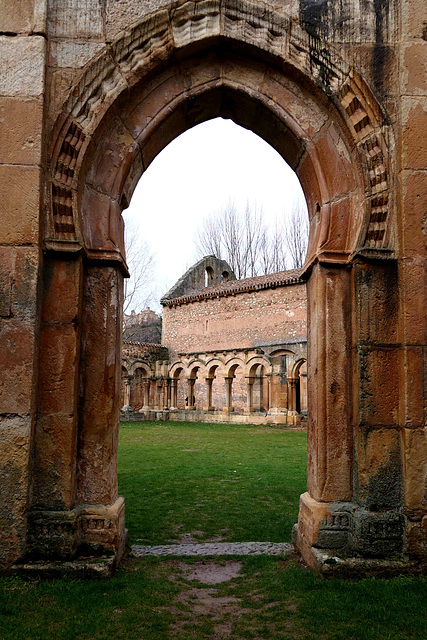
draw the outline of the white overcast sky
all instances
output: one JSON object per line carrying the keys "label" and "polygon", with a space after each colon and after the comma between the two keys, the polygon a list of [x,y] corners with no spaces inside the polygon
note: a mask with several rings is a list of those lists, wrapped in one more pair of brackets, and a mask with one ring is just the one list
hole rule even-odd
{"label": "white overcast sky", "polygon": [[[194,244],[194,236],[203,218],[214,215],[232,199],[238,208],[244,209],[247,202],[262,209],[265,220],[268,224],[274,225],[276,217],[283,218],[292,208],[293,204],[304,200],[300,184],[295,174],[272,147],[258,136],[228,120],[218,118],[196,126],[175,139],[157,156],[141,178],[134,193],[130,206],[123,214],[125,222],[137,226],[140,236],[145,239],[154,255],[155,267],[156,292],[159,299],[196,260]],[[153,302],[152,307],[159,308]]]}

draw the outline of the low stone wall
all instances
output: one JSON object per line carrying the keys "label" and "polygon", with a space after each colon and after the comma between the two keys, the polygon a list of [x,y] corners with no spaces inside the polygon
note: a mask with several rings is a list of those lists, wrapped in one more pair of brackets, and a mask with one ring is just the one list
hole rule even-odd
{"label": "low stone wall", "polygon": [[163,411],[151,410],[139,412],[127,411],[121,413],[121,421],[125,422],[132,421],[169,421],[220,423],[237,424],[270,425],[284,425],[295,426],[301,424],[300,416],[289,416],[285,413],[276,413],[256,412],[248,414],[239,412],[233,412],[229,413],[220,411],[177,410],[173,411],[165,410]]}

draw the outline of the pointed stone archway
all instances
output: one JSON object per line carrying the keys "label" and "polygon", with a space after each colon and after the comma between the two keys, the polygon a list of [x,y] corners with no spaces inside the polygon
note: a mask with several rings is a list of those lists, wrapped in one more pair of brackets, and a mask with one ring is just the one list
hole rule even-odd
{"label": "pointed stone archway", "polygon": [[[397,267],[394,243],[395,164],[392,128],[374,95],[356,69],[330,45],[313,40],[297,21],[259,3],[212,0],[182,3],[150,15],[105,48],[86,67],[55,121],[49,155],[48,197],[45,208],[43,280],[39,359],[38,418],[35,429],[28,545],[30,555],[73,559],[81,547],[95,552],[112,551],[119,560],[124,544],[124,504],[117,494],[116,460],[120,397],[122,278],[127,275],[121,212],[127,206],[140,176],[157,154],[176,136],[198,123],[221,115],[259,134],[277,150],[299,176],[307,201],[310,219],[310,240],[305,270],[308,286],[309,333],[308,338],[308,492],[302,496],[296,542],[308,564],[321,566],[326,555],[404,559],[407,545],[403,495],[402,435],[397,403],[399,362]],[[61,389],[52,384],[50,367],[53,338],[71,365]],[[67,295],[60,307],[57,302],[66,282]]]}

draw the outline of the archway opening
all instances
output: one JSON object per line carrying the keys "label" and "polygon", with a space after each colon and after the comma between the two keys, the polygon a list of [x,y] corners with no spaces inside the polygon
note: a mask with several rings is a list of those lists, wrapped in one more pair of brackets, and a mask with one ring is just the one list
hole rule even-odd
{"label": "archway opening", "polygon": [[[346,140],[342,139],[340,152],[332,141],[337,134],[336,126],[326,120],[318,104],[305,100],[290,89],[281,86],[281,91],[288,92],[292,107],[304,110],[307,120],[306,125],[311,131],[302,131],[291,114],[272,108],[262,93],[254,94],[245,83],[237,87],[234,80],[228,84],[223,82],[223,86],[219,89],[204,85],[194,91],[191,102],[187,97],[178,98],[173,110],[166,113],[160,110],[158,116],[150,120],[149,133],[141,124],[145,122],[144,101],[135,100],[126,106],[127,115],[121,116],[126,127],[132,126],[144,157],[144,169],[148,166],[170,140],[174,139],[183,131],[189,129],[199,121],[207,121],[218,115],[227,118],[254,131],[275,147],[277,151],[297,172],[305,190],[311,221],[310,235],[312,246],[308,261],[312,259],[318,243],[325,245],[330,241],[330,251],[339,253],[339,247],[346,244],[348,237],[341,228],[350,222],[342,213],[347,205],[351,206],[354,187],[348,167],[349,159],[345,154]],[[224,373],[225,404],[223,412],[232,416],[235,402],[241,410],[249,403],[244,371],[245,360],[241,359],[241,365],[232,364]],[[276,410],[276,416],[282,416],[278,407],[272,404],[272,378],[254,376],[255,394],[261,409],[261,395],[263,409]],[[187,389],[185,407],[188,412],[197,408],[195,389],[200,384],[199,373],[202,367],[198,366],[185,373]],[[326,150],[335,153],[335,172],[343,178],[337,185],[336,175],[330,176],[330,168],[319,162],[319,151],[325,154]],[[186,343],[192,347],[178,350],[188,356],[188,360],[201,354],[194,336]],[[214,318],[202,324],[204,334],[212,337]],[[91,176],[95,177],[97,165],[101,161],[100,150],[95,150]],[[242,391],[234,400],[233,391],[236,387],[235,372],[239,372]],[[132,191],[126,191],[126,182],[123,191],[127,198],[119,200],[122,206],[128,204]],[[109,144],[114,135],[116,123],[112,123],[110,130],[106,128]],[[285,416],[293,413],[297,421],[296,398]],[[227,300],[228,313],[232,315],[235,311],[233,300]],[[133,160],[135,177],[143,171],[137,160],[137,165]],[[318,138],[313,149],[307,141],[315,136],[317,130]],[[193,73],[195,68],[189,63],[184,66],[187,73]],[[255,75],[260,71],[255,64],[251,70]],[[236,69],[242,64],[242,60],[235,59]],[[206,285],[204,268],[202,275],[202,286]],[[226,356],[228,363],[233,356],[232,350]],[[167,308],[178,309],[172,302]],[[210,357],[215,355],[212,351],[204,355]],[[238,349],[242,345],[235,345],[234,350]],[[335,220],[331,229],[330,220]],[[130,188],[134,188],[134,177]],[[294,312],[289,309],[289,317]]]}
{"label": "archway opening", "polygon": [[[175,336],[183,333],[182,327],[189,330],[187,337],[166,342],[170,352],[170,404],[162,417],[168,417],[172,420],[214,422],[240,424],[286,424],[288,406],[280,407],[275,405],[271,397],[276,393],[268,354],[264,353],[264,347],[270,353],[274,345],[279,346],[295,338],[296,324],[286,329],[284,321],[280,326],[268,327],[255,308],[264,305],[263,299],[255,299],[253,311],[248,310],[252,293],[233,297],[234,308],[227,298],[221,299],[223,310],[199,318],[196,325],[191,324],[191,316],[199,314],[198,307],[207,306],[202,302],[190,301],[187,311],[182,305],[179,322],[175,325],[164,309],[164,319]],[[265,168],[269,181],[282,184],[275,210],[270,213],[270,226],[277,231],[277,218],[285,216],[286,207],[292,210],[292,205],[283,200],[283,179],[278,177],[278,169],[264,167],[261,152],[267,144],[257,138],[253,148],[248,143],[242,154],[252,157],[252,164],[260,170]],[[233,270],[220,265],[219,269],[207,263],[202,265],[199,291],[234,282]],[[258,338],[244,336],[244,330],[236,337],[242,312],[253,329],[258,328]],[[234,164],[243,163],[231,144],[223,147],[222,154],[234,156]],[[203,138],[199,149],[190,151],[202,166],[206,165],[203,153]],[[219,120],[219,126],[224,125],[230,140],[232,127],[239,128],[233,122]],[[196,293],[197,271],[188,275],[192,294]],[[273,296],[277,294],[277,277],[265,291]],[[181,227],[188,229],[194,226],[194,218],[180,220]],[[275,163],[285,166],[284,175],[287,166],[281,157],[271,148]],[[185,183],[186,165],[183,161],[183,173],[173,178],[179,183]],[[280,303],[275,297],[266,302],[278,311]],[[163,150],[147,171],[145,179],[163,155]],[[146,411],[141,418],[158,417],[158,412]],[[239,131],[240,140],[247,136],[255,138],[250,132]],[[246,197],[239,194],[243,211],[246,206]],[[210,175],[210,182],[214,185],[222,179]],[[174,215],[181,205],[176,194]],[[154,213],[154,220],[162,219],[168,227],[165,217]],[[283,532],[283,540],[290,540],[290,530]],[[264,277],[269,268],[264,266],[264,270],[254,277]],[[296,177],[299,190],[294,199],[299,200],[302,192]],[[222,200],[231,201],[233,194],[227,193]],[[140,205],[140,217],[148,207]],[[284,471],[281,482],[286,485],[287,477]],[[201,202],[197,208],[200,214],[205,203]],[[204,189],[209,201],[209,183]],[[171,144],[179,143],[185,132]],[[190,236],[185,244],[188,255]],[[300,336],[302,342],[306,341],[306,334]],[[304,475],[305,459],[302,463],[302,475]],[[262,204],[262,193],[256,205]],[[191,207],[185,197],[185,208]],[[300,282],[297,286],[302,290],[305,286]],[[178,272],[177,281],[183,280]],[[223,335],[219,337],[219,324]],[[287,315],[292,324],[292,314]],[[220,315],[225,311],[227,319]],[[298,321],[305,324],[302,316]],[[286,297],[284,284],[282,294]],[[188,445],[190,449],[199,445]],[[178,243],[178,253],[182,243]],[[204,349],[200,341],[204,339]],[[189,132],[195,134],[195,128]]]}
{"label": "archway opening", "polygon": [[[75,377],[80,385],[77,463],[79,470],[74,495],[78,504],[112,504],[117,495],[114,464],[117,443],[118,403],[114,400],[120,383],[114,356],[119,334],[121,278],[126,271],[120,213],[130,201],[136,182],[159,152],[168,142],[196,124],[218,116],[229,118],[255,132],[272,144],[298,175],[306,196],[310,219],[310,238],[305,274],[309,279],[309,310],[312,320],[308,339],[315,368],[309,369],[309,394],[313,393],[315,411],[309,425],[309,494],[304,498],[306,531],[318,531],[318,524],[315,510],[311,501],[325,506],[335,499],[350,499],[352,495],[353,459],[351,384],[353,374],[351,344],[352,277],[350,263],[361,241],[383,243],[386,228],[368,230],[365,178],[361,161],[362,143],[346,115],[353,96],[345,76],[337,76],[341,92],[333,91],[334,101],[305,71],[295,69],[291,61],[284,66],[274,57],[246,45],[230,46],[224,39],[213,54],[201,46],[185,52],[179,62],[175,59],[134,84],[132,90],[115,99],[114,106],[92,130],[80,169],[78,195],[73,200],[85,245],[85,261],[83,266],[81,356],[84,365]],[[92,457],[94,444],[101,439],[105,444],[101,453],[111,466],[109,473],[99,478],[99,465]],[[53,210],[67,198],[57,183],[62,179],[60,172],[52,189]],[[164,383],[164,360],[156,361],[156,376]],[[327,393],[317,377],[326,371],[331,381]],[[333,318],[334,340],[342,348],[334,347],[325,318]],[[381,153],[381,144],[366,152]],[[102,324],[103,310],[107,310],[107,323]],[[89,375],[95,369],[100,375]]]}

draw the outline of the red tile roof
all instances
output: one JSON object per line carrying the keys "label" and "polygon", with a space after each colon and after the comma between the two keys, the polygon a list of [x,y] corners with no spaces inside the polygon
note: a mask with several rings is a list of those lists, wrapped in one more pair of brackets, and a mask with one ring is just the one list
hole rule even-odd
{"label": "red tile roof", "polygon": [[264,289],[268,289],[295,284],[299,284],[304,282],[300,277],[303,269],[293,269],[255,277],[232,281],[225,282],[190,293],[180,297],[169,299],[163,298],[161,302],[163,306],[176,306],[199,300],[208,299],[232,295]]}

